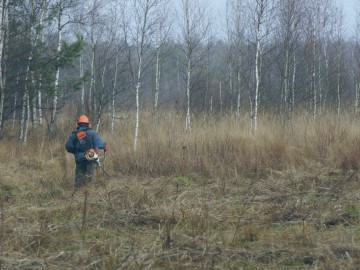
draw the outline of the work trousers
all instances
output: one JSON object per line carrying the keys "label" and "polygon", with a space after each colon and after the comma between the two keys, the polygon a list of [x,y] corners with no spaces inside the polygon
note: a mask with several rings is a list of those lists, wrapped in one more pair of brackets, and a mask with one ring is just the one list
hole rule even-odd
{"label": "work trousers", "polygon": [[93,161],[82,161],[76,163],[75,174],[75,187],[78,188],[84,186],[92,181],[95,177],[97,163]]}

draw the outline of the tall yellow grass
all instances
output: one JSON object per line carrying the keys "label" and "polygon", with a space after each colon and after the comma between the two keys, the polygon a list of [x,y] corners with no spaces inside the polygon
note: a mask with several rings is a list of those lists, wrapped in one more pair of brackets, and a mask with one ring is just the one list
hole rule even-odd
{"label": "tall yellow grass", "polygon": [[[135,154],[132,150],[134,135],[134,124],[131,117],[124,120],[117,120],[115,131],[111,134],[108,130],[109,123],[105,122],[101,126],[99,132],[109,145],[109,150],[105,164],[107,169],[117,173],[158,176],[163,175],[181,175],[195,173],[208,177],[255,176],[269,175],[272,171],[297,169],[302,170],[318,169],[319,167],[331,169],[356,169],[358,162],[358,153],[360,149],[360,120],[350,115],[338,117],[330,113],[323,114],[314,120],[301,114],[283,124],[277,116],[270,113],[262,116],[259,121],[259,128],[255,135],[251,133],[250,120],[244,117],[240,120],[230,116],[219,117],[199,116],[193,118],[192,131],[187,133],[184,129],[184,120],[173,112],[169,111],[158,117],[158,122],[153,124],[150,113],[144,113],[140,121],[139,147]],[[50,164],[57,175],[64,175],[72,166],[71,155],[66,154],[64,144],[73,128],[73,120],[68,118],[60,121],[58,136],[49,138],[46,134],[46,130],[33,130],[30,134],[26,145],[16,140],[15,131],[9,130],[5,133],[12,139],[4,138],[0,146],[0,161],[6,164],[15,162],[21,165],[41,168]]]}
{"label": "tall yellow grass", "polygon": [[57,136],[47,137],[45,130],[31,130],[27,144],[16,141],[17,131],[6,126],[5,137],[0,144],[0,177],[1,221],[0,265],[8,269],[303,269],[310,267],[321,269],[355,269],[360,262],[360,209],[358,205],[358,168],[360,144],[359,120],[349,114],[339,118],[330,113],[319,116],[315,121],[303,115],[298,115],[284,123],[271,113],[260,115],[259,130],[251,135],[250,120],[246,116],[240,120],[227,115],[220,117],[198,116],[193,118],[192,132],[185,132],[183,119],[170,111],[160,115],[158,123],[153,124],[150,113],[142,113],[137,153],[132,152],[134,125],[133,117],[119,117],[114,134],[109,133],[109,123],[104,120],[99,132],[109,145],[108,155],[102,166],[111,175],[109,180],[99,171],[95,182],[71,198],[74,181],[74,159],[64,148],[64,144],[74,125],[73,119],[62,117]]}

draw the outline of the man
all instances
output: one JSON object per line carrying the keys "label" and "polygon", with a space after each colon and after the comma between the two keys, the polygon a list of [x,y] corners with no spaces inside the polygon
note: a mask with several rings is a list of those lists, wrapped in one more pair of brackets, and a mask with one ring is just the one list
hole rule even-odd
{"label": "man", "polygon": [[103,149],[101,150],[107,151],[107,146],[106,144],[96,131],[94,131],[91,127],[88,117],[83,115],[78,118],[77,123],[76,129],[72,132],[67,141],[65,145],[66,150],[70,153],[74,154],[76,166],[75,171],[75,187],[80,188],[85,185],[95,176],[95,171],[98,164],[97,161],[98,161],[96,157],[98,149]]}

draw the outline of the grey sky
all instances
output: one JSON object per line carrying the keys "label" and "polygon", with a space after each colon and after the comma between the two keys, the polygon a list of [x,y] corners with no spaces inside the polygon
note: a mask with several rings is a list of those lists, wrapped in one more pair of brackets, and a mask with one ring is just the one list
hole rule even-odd
{"label": "grey sky", "polygon": [[[344,21],[345,25],[347,25],[346,29],[347,35],[351,35],[350,36],[354,35],[355,29],[355,24],[356,10],[359,5],[360,7],[360,1],[358,0],[335,0],[339,5],[343,7],[344,15]],[[209,1],[215,9],[219,12],[225,12],[225,10],[226,0],[209,0]]]}

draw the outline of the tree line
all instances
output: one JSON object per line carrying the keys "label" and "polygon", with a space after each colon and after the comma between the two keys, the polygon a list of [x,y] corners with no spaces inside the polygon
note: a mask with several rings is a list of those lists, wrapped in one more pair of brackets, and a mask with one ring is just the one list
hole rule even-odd
{"label": "tree line", "polygon": [[334,110],[339,117],[344,111],[359,112],[360,62],[360,30],[358,17],[356,29],[351,29],[351,36],[346,33],[347,28],[342,10],[334,0],[227,0],[224,12],[220,12],[202,0],[0,0],[0,135],[6,127],[17,127],[19,140],[26,142],[29,130],[45,126],[50,134],[56,132],[59,115],[65,110],[89,115],[96,129],[100,128],[104,117],[108,117],[112,130],[118,113],[124,111],[133,112],[135,117],[134,150],[136,150],[142,110],[150,110],[156,124],[160,109],[175,108],[184,118],[184,130],[191,131],[192,117],[198,114],[219,116],[232,113],[237,118],[248,117],[254,133],[258,128],[257,118],[260,111],[272,110],[285,122],[298,112],[306,112],[313,120],[326,110]]}

